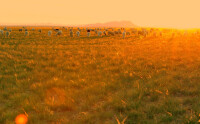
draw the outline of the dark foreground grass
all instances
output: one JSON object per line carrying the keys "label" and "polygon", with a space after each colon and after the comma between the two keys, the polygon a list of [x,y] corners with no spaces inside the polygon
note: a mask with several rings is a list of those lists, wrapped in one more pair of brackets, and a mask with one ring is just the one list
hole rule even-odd
{"label": "dark foreground grass", "polygon": [[28,124],[53,124],[57,123],[70,124],[116,124],[118,119],[120,122],[124,120],[126,124],[146,123],[150,124],[161,123],[197,123],[199,119],[200,107],[200,100],[199,96],[200,90],[200,39],[199,35],[191,35],[183,36],[179,35],[173,38],[167,35],[160,37],[154,37],[140,38],[136,36],[130,36],[124,40],[117,36],[100,38],[96,37],[90,38],[80,37],[82,38],[70,38],[65,36],[48,38],[45,33],[40,34],[33,31],[27,39],[20,33],[14,31],[10,38],[1,38],[0,43],[0,124],[13,124],[16,116],[20,114],[24,114],[28,115]]}

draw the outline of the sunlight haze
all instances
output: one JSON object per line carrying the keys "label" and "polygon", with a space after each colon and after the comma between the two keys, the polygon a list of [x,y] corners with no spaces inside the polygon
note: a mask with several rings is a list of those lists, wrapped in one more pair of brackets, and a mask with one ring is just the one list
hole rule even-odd
{"label": "sunlight haze", "polygon": [[199,15],[200,9],[200,0],[125,0],[121,1],[117,0],[102,0],[98,1],[92,0],[58,0],[60,1],[52,0],[5,0],[1,1],[1,5],[0,9],[1,13],[0,25],[10,24],[14,25],[27,24],[58,24],[67,25],[84,24],[99,23],[103,23],[111,21],[120,21],[125,20],[130,21],[136,25],[140,26],[153,27],[161,27],[184,28],[200,28],[200,19]]}

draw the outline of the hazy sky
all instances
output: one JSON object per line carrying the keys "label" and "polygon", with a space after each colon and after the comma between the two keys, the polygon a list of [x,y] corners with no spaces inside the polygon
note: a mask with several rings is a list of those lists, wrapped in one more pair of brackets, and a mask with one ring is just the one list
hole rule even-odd
{"label": "hazy sky", "polygon": [[182,28],[200,28],[200,0],[98,0],[100,1],[94,0],[1,0],[0,5],[1,5],[0,10],[1,11],[0,18],[0,24],[29,24],[42,23],[65,24],[63,25],[72,24],[81,24],[100,23],[112,21],[116,21],[127,20],[131,21],[135,24],[141,26],[167,27]]}

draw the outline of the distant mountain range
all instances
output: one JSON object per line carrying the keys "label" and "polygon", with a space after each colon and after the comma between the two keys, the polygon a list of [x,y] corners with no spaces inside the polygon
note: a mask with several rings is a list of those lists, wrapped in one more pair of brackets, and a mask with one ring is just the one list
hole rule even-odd
{"label": "distant mountain range", "polygon": [[54,26],[65,27],[116,27],[114,28],[119,27],[125,27],[123,28],[132,27],[139,27],[137,26],[130,21],[111,21],[113,22],[101,23],[90,24],[74,25],[64,25],[60,24],[46,23],[29,24],[23,24],[25,25],[19,24],[20,25],[8,24],[0,24],[0,26],[45,26],[43,27],[48,26],[52,26],[56,27]]}
{"label": "distant mountain range", "polygon": [[76,25],[76,27],[139,27],[137,26],[130,21],[112,21],[114,22],[100,23],[91,24],[81,25]]}

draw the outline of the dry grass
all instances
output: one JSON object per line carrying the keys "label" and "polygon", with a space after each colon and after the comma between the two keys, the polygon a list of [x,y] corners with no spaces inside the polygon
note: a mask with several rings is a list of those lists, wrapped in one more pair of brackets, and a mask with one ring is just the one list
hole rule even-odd
{"label": "dry grass", "polygon": [[163,36],[153,37],[152,36],[144,37],[132,35],[123,40],[121,36],[109,36],[100,38],[96,36],[89,38],[85,37],[86,33],[80,38],[69,38],[69,31],[64,31],[64,36],[55,37],[55,31],[52,38],[47,36],[48,28],[43,28],[42,33],[35,31],[30,31],[29,37],[24,37],[24,32],[18,32],[17,28],[11,32],[11,38],[5,38],[0,36],[0,114],[0,123],[13,123],[16,116],[22,113],[27,113],[30,124],[53,124],[57,123],[82,124],[112,124],[123,123],[123,119],[125,124],[144,123],[197,123],[199,118],[200,108],[199,87],[200,89],[200,35],[195,35],[191,33],[187,35],[183,35],[178,32],[172,37],[172,32],[168,31],[163,31]]}

